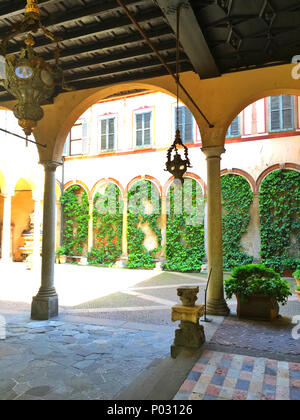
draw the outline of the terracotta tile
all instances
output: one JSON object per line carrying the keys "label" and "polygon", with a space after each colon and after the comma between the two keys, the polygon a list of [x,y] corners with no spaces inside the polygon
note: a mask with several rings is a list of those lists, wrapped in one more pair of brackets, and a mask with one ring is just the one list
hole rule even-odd
{"label": "terracotta tile", "polygon": [[290,379],[290,386],[294,388],[300,389],[300,380],[294,379]]}
{"label": "terracotta tile", "polygon": [[246,400],[247,398],[248,392],[246,391],[235,390],[233,396],[232,400]]}
{"label": "terracotta tile", "polygon": [[289,367],[291,370],[300,371],[300,364],[298,363],[289,363]]}
{"label": "terracotta tile", "polygon": [[264,394],[261,396],[261,400],[274,400],[277,398],[273,395],[268,395]]}
{"label": "terracotta tile", "polygon": [[179,392],[184,392],[186,391],[191,392],[194,388],[196,384],[196,382],[195,381],[187,380],[182,384],[182,385],[180,389],[179,388]]}
{"label": "terracotta tile", "polygon": [[201,373],[203,372],[206,366],[206,365],[198,363],[194,366],[193,371],[195,371]]}
{"label": "terracotta tile", "polygon": [[276,385],[277,381],[277,377],[275,376],[269,375],[265,375],[264,378],[264,383],[272,385]]}
{"label": "terracotta tile", "polygon": [[254,363],[255,362],[255,358],[253,357],[246,356],[244,359],[244,362],[247,363]]}
{"label": "terracotta tile", "polygon": [[266,363],[266,365],[270,367],[277,368],[278,366],[278,361],[274,360],[272,360],[268,359]]}
{"label": "terracotta tile", "polygon": [[213,397],[217,397],[219,395],[221,388],[220,386],[210,385],[209,384],[206,391],[206,395],[213,396]]}
{"label": "terracotta tile", "polygon": [[252,373],[250,372],[241,371],[239,377],[241,379],[250,381],[252,377]]}

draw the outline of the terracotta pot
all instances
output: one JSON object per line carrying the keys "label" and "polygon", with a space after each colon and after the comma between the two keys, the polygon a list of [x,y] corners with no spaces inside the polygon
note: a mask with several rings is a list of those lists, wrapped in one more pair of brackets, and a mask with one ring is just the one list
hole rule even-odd
{"label": "terracotta pot", "polygon": [[58,256],[59,264],[65,264],[67,259],[66,255],[60,255]]}
{"label": "terracotta pot", "polygon": [[297,290],[295,291],[298,296],[298,299],[300,303],[300,291]]}
{"label": "terracotta pot", "polygon": [[296,278],[295,276],[295,280],[298,286],[300,286],[300,278]]}
{"label": "terracotta pot", "polygon": [[246,301],[239,296],[237,296],[237,314],[239,318],[246,318],[262,320],[271,321],[277,318],[279,311],[279,306],[277,301],[273,298],[267,296],[261,295],[254,295],[252,296],[248,296]]}

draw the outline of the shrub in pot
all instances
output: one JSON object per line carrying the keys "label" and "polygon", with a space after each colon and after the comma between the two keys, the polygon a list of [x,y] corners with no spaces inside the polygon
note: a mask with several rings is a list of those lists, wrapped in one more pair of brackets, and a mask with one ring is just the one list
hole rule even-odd
{"label": "shrub in pot", "polygon": [[56,253],[58,261],[59,264],[63,264],[65,263],[67,258],[66,255],[66,248],[63,246],[61,246]]}
{"label": "shrub in pot", "polygon": [[299,287],[300,285],[300,267],[296,267],[298,268],[293,272],[293,277],[294,277],[296,282]]}
{"label": "shrub in pot", "polygon": [[230,278],[225,281],[225,289],[226,295],[229,299],[235,294],[238,302],[237,311],[238,317],[255,318],[265,320],[271,320],[276,318],[279,313],[279,303],[286,304],[291,293],[289,283],[281,278],[279,274],[272,269],[260,264],[249,264],[238,267],[235,267]]}
{"label": "shrub in pot", "polygon": [[300,284],[298,287],[297,285],[296,292],[297,296],[298,294],[298,299],[300,303]]}

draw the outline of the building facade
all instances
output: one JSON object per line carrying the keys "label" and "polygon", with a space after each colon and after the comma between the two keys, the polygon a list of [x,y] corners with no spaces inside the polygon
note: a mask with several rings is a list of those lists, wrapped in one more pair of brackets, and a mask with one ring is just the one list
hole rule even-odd
{"label": "building facade", "polygon": [[[191,112],[181,103],[177,104],[174,98],[163,93],[148,91],[144,92],[134,91],[121,96],[111,97],[92,106],[82,115],[73,127],[67,138],[64,149],[64,166],[57,170],[57,232],[56,248],[62,243],[61,209],[60,194],[76,184],[87,194],[89,219],[86,242],[83,253],[91,252],[95,245],[95,230],[93,224],[93,215],[96,194],[102,192],[109,183],[117,185],[125,210],[128,204],[127,193],[137,181],[149,180],[158,191],[161,202],[161,212],[158,223],[161,234],[162,252],[158,255],[164,260],[167,240],[167,225],[166,204],[168,191],[173,179],[165,170],[166,154],[175,137],[176,127],[180,128],[183,141],[188,148],[192,167],[186,175],[187,179],[194,180],[201,187],[202,197],[206,196],[207,175],[205,155],[201,151],[201,134]],[[300,171],[300,151],[299,98],[291,94],[261,99],[247,107],[233,121],[228,130],[221,162],[221,175],[232,174],[245,178],[254,196],[250,209],[250,220],[246,232],[242,234],[241,245],[247,254],[259,261],[261,246],[259,204],[260,185],[269,174],[279,169]],[[27,146],[20,140],[4,134],[1,138],[3,154],[0,159],[1,198],[0,202],[1,244],[2,260],[11,259],[17,261],[24,259],[26,243],[26,232],[31,234],[35,255],[39,254],[40,232],[31,230],[32,219],[38,223],[41,219],[41,200],[43,196],[43,177],[34,145]],[[123,211],[121,249],[123,258],[128,258],[127,211]],[[1,118],[6,128],[16,132],[16,123],[9,111],[1,111]],[[144,244],[147,250],[155,248],[153,231],[144,226]],[[13,165],[8,163],[17,149],[20,158]]]}

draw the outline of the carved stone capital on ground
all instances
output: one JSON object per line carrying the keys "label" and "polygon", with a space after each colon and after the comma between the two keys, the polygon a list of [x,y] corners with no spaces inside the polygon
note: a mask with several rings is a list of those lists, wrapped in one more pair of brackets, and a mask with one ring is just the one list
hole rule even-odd
{"label": "carved stone capital on ground", "polygon": [[197,324],[199,320],[200,317],[203,316],[204,312],[204,305],[197,305],[193,307],[187,307],[179,304],[172,307],[172,320],[173,322],[180,321],[186,321]]}

